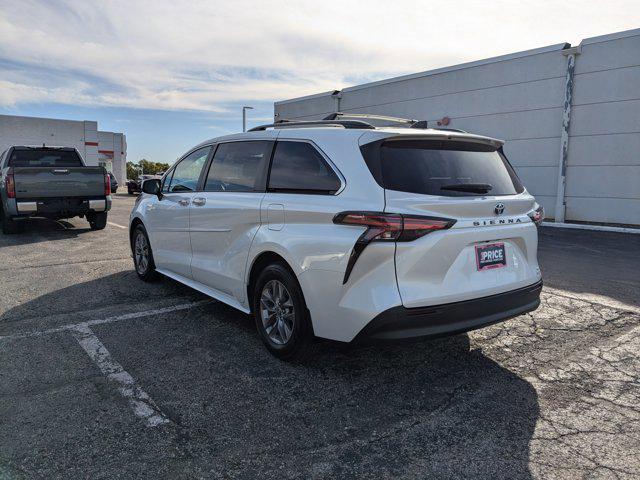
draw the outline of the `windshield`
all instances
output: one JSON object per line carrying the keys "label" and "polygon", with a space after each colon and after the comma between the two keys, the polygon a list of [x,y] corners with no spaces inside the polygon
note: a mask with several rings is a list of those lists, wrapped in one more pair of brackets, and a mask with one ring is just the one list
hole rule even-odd
{"label": "windshield", "polygon": [[509,195],[521,193],[524,189],[512,168],[502,153],[491,146],[476,143],[455,141],[411,140],[383,142],[380,148],[381,174],[384,188],[411,193],[446,196]]}
{"label": "windshield", "polygon": [[74,150],[66,150],[46,148],[15,148],[12,153],[9,161],[8,166],[19,167],[81,167],[82,163],[80,158]]}

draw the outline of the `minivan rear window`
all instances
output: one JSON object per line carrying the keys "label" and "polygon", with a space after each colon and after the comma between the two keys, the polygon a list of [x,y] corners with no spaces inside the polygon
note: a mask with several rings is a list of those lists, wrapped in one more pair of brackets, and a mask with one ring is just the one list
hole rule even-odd
{"label": "minivan rear window", "polygon": [[524,189],[513,169],[501,151],[496,150],[493,146],[472,142],[441,140],[393,140],[364,146],[362,152],[376,180],[386,189],[411,193],[444,196],[510,195],[521,193]]}
{"label": "minivan rear window", "polygon": [[72,150],[65,150],[46,148],[15,148],[12,153],[7,166],[20,167],[81,167],[82,163],[77,153]]}

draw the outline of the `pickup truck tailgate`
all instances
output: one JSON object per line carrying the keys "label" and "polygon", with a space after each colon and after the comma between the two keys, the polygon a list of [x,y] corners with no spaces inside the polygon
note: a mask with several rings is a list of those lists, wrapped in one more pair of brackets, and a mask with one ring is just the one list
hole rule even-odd
{"label": "pickup truck tailgate", "polygon": [[17,199],[26,198],[73,197],[95,197],[104,196],[105,184],[105,170],[101,167],[13,167],[16,195]]}

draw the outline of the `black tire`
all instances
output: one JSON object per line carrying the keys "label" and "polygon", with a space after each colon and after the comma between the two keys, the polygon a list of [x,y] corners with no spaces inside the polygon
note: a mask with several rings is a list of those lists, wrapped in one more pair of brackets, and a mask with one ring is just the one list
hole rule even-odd
{"label": "black tire", "polygon": [[0,221],[2,233],[7,235],[10,234],[15,234],[19,232],[20,227],[19,223],[7,216],[6,217],[3,210],[0,206]]}
{"label": "black tire", "polygon": [[[309,350],[309,346],[314,336],[309,312],[307,308],[301,288],[296,278],[288,268],[281,263],[274,263],[267,266],[260,274],[254,286],[253,293],[253,313],[257,329],[264,344],[271,354],[282,360],[289,360],[303,357]],[[293,312],[293,317],[286,313],[280,313],[284,323],[284,318],[291,322],[293,328],[288,328],[291,332],[287,340],[281,343],[271,337],[263,321],[263,312],[266,316],[268,311],[262,305],[261,298],[266,285],[277,286],[278,282],[286,287],[286,292],[292,303],[292,307],[282,307],[280,312]],[[276,326],[278,322],[274,316],[269,318],[274,318],[272,331],[279,330]]]}
{"label": "black tire", "polygon": [[105,228],[107,223],[107,212],[92,212],[87,214],[87,219],[89,223],[92,230],[101,230]]}
{"label": "black tire", "polygon": [[[134,263],[134,268],[139,278],[147,283],[155,280],[158,278],[158,274],[155,269],[155,265],[152,251],[146,230],[142,224],[140,224],[135,227],[131,240],[131,245]],[[142,252],[137,251],[137,247],[138,237],[141,237],[142,244],[146,245],[147,255],[147,260],[146,264],[140,260],[143,258],[138,255]]]}
{"label": "black tire", "polygon": [[129,195],[132,195],[133,193],[132,188],[129,186],[127,186],[127,191]]}

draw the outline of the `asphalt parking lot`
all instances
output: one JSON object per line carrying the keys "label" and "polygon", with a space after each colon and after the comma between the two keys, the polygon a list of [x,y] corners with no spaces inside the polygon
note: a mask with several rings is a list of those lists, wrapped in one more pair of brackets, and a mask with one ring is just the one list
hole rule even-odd
{"label": "asphalt parking lot", "polygon": [[21,235],[0,237],[0,478],[504,478],[640,478],[640,235],[543,228],[540,241],[540,259],[546,284],[538,311],[470,334],[406,345],[347,347],[326,342],[316,343],[313,354],[302,363],[288,364],[273,359],[262,346],[249,318],[167,278],[152,284],[140,283],[131,267],[126,226],[134,197],[116,195],[106,230],[93,233],[81,218],[66,222],[32,221]]}

